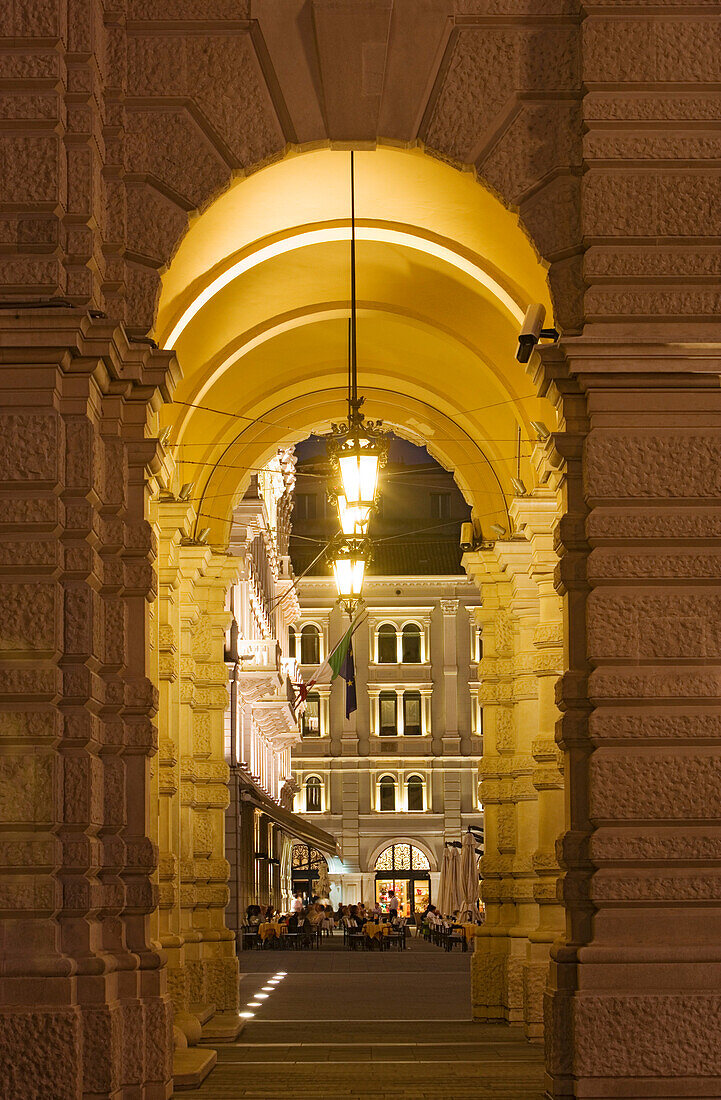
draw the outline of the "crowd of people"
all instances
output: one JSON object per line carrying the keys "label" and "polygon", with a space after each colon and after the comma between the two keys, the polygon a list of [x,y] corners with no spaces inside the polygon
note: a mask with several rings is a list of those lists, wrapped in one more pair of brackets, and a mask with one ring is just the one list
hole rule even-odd
{"label": "crowd of people", "polygon": [[314,932],[319,930],[331,932],[337,928],[362,929],[366,923],[386,918],[395,926],[401,927],[406,921],[399,914],[399,901],[391,891],[388,901],[387,913],[378,903],[373,907],[367,907],[362,903],[354,905],[339,904],[336,909],[316,898],[307,905],[300,893],[294,897],[291,913],[281,914],[271,906],[263,907],[256,904],[248,905],[246,913],[246,927],[252,929],[264,923],[273,923],[287,926],[288,931]]}
{"label": "crowd of people", "polygon": [[[351,905],[339,904],[337,908],[317,898],[307,903],[299,893],[295,896],[290,913],[280,914],[273,906],[263,907],[256,904],[248,906],[246,914],[246,927],[252,930],[264,923],[286,925],[288,932],[315,933],[320,931],[330,933],[337,929],[362,930],[368,922],[389,921],[394,928],[402,928],[407,922],[399,899],[391,889],[384,907],[378,902],[368,907],[361,903]],[[420,925],[426,922],[434,929],[448,929],[464,921],[480,922],[479,912],[443,914],[432,904],[428,904],[424,911],[415,915],[416,923]]]}

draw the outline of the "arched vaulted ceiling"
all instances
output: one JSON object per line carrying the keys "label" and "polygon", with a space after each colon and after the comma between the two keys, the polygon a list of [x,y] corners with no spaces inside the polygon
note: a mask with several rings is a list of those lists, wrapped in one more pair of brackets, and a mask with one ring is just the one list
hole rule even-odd
{"label": "arched vaulted ceiling", "polygon": [[[295,153],[235,184],[193,222],[163,278],[155,335],[162,347],[175,349],[183,373],[174,404],[165,411],[179,482],[194,482],[193,502],[214,543],[225,542],[233,507],[254,472],[282,445],[325,430],[345,414],[349,303],[350,159],[348,151],[325,148]],[[520,427],[523,481],[534,484],[529,458],[532,419],[554,425],[552,406],[536,396],[524,368],[514,359],[518,332],[527,304],[540,300],[552,313],[545,269],[516,219],[474,176],[417,150],[382,147],[355,154],[359,381],[368,417],[381,419],[397,433],[423,445],[446,467],[454,470],[458,484],[484,527],[495,521],[506,525]]]}

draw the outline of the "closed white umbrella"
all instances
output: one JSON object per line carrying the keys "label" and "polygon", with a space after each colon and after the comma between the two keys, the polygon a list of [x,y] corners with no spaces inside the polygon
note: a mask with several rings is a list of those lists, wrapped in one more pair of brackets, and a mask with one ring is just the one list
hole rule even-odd
{"label": "closed white umbrella", "polygon": [[441,914],[445,914],[449,912],[451,880],[453,874],[451,848],[445,847],[444,849],[438,888],[438,893],[436,901],[436,907]]}
{"label": "closed white umbrella", "polygon": [[474,916],[476,911],[476,903],[479,897],[479,881],[475,848],[475,838],[469,829],[463,837],[461,856],[461,890],[462,898],[461,907],[464,912],[468,911]]}
{"label": "closed white umbrella", "polygon": [[461,856],[460,850],[455,846],[448,850],[451,852],[451,869],[450,882],[449,915],[461,908],[463,898]]}

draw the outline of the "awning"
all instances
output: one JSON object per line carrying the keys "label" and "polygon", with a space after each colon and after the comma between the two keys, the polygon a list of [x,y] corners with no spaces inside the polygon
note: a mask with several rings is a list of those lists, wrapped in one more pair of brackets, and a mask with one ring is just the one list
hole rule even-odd
{"label": "awning", "polygon": [[318,849],[326,856],[338,857],[337,841],[332,835],[291,811],[280,806],[251,787],[245,787],[241,794],[242,801],[251,803],[261,810],[266,816],[280,826],[293,838]]}

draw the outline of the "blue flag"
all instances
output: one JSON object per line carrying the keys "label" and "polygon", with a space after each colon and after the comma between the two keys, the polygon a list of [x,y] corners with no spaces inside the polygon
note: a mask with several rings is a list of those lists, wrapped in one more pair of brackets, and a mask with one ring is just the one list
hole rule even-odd
{"label": "blue flag", "polygon": [[357,709],[357,700],[354,662],[352,644],[352,640],[350,640],[339,674],[345,680],[346,686],[346,719]]}

